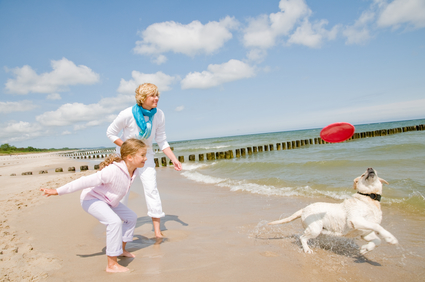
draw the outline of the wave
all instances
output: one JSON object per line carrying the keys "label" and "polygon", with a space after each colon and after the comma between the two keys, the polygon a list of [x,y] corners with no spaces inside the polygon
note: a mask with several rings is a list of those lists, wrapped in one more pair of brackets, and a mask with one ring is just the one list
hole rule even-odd
{"label": "wave", "polygon": [[216,186],[229,188],[229,190],[233,192],[240,191],[249,192],[254,194],[289,197],[293,196],[312,197],[329,197],[335,199],[345,199],[349,198],[351,194],[343,191],[338,192],[334,191],[322,191],[314,189],[309,186],[289,187],[278,187],[271,185],[267,185],[250,182],[243,180],[234,180],[227,178],[220,178],[201,174],[199,172],[187,170],[180,174],[190,180],[197,182],[216,185]]}

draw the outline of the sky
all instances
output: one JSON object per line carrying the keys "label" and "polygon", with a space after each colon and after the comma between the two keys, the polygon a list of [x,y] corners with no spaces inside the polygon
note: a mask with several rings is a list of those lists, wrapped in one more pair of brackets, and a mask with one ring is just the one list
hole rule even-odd
{"label": "sky", "polygon": [[330,0],[204,1],[166,0],[146,1],[124,0],[120,1],[0,0],[0,142],[20,147],[53,148],[113,147],[106,135],[106,129],[119,112],[135,104],[134,91],[138,85],[147,82],[156,84],[161,94],[158,107],[165,112],[167,140],[174,141],[315,128],[320,128],[334,122],[358,124],[425,118],[425,0]]}

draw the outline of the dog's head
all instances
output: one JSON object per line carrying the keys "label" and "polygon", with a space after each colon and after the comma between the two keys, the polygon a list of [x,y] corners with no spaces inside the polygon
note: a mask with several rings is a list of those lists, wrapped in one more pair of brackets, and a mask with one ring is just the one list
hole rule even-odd
{"label": "dog's head", "polygon": [[383,179],[378,177],[377,172],[372,168],[368,168],[362,175],[354,179],[354,181],[353,188],[358,190],[359,192],[367,194],[373,193],[378,194],[382,194],[382,183],[389,184],[388,182]]}

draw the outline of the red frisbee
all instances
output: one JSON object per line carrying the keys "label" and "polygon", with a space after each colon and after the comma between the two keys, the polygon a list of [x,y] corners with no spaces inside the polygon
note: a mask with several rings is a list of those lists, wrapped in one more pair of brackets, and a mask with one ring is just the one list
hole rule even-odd
{"label": "red frisbee", "polygon": [[320,137],[325,141],[327,142],[334,143],[342,142],[352,137],[355,131],[355,127],[349,123],[343,122],[337,122],[339,123],[334,123],[327,126],[322,129],[320,133]]}

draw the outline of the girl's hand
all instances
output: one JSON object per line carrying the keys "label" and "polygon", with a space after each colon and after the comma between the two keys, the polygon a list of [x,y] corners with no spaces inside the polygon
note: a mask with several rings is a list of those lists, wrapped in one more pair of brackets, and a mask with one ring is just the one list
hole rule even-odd
{"label": "girl's hand", "polygon": [[43,195],[44,196],[48,197],[54,195],[58,195],[58,193],[56,189],[44,189],[42,188],[39,190],[44,192]]}

